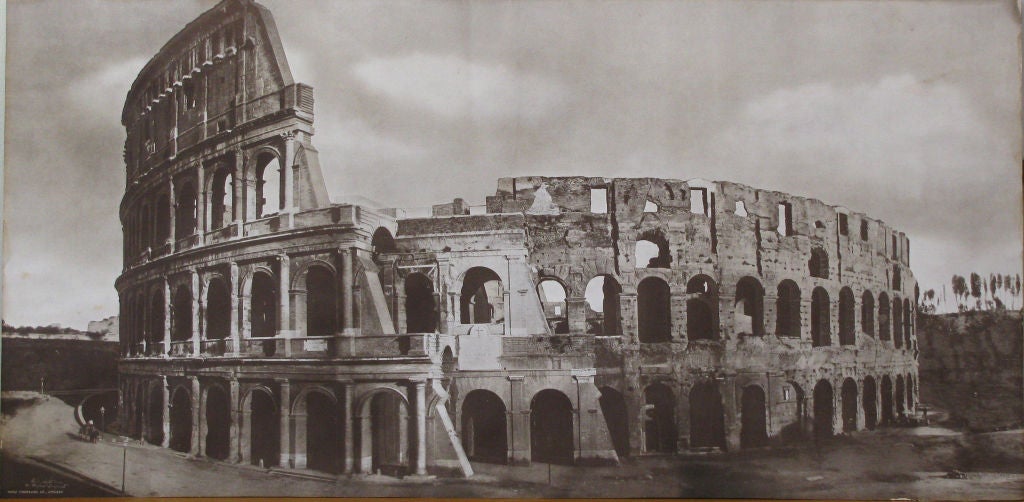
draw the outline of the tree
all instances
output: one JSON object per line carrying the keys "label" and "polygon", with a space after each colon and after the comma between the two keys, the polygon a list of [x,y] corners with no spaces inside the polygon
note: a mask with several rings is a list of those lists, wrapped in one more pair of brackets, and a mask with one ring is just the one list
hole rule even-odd
{"label": "tree", "polygon": [[962,276],[954,274],[951,281],[952,291],[956,300],[959,312],[965,310],[965,303],[967,296],[967,286],[966,279]]}
{"label": "tree", "polygon": [[980,311],[981,307],[982,281],[980,275],[974,272],[970,273],[970,295],[974,297],[976,302],[976,306]]}

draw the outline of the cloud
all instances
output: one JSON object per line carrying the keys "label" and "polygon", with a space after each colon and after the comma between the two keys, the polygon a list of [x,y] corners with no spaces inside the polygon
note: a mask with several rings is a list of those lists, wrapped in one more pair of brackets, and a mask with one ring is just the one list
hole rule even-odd
{"label": "cloud", "polygon": [[132,83],[147,61],[143,58],[133,58],[108,65],[84,76],[70,84],[68,95],[74,105],[93,116],[103,120],[114,116],[113,124],[119,124],[122,107],[125,98]]}
{"label": "cloud", "polygon": [[356,64],[353,70],[355,77],[372,91],[383,95],[401,104],[416,107],[450,119],[469,117],[491,119],[519,118],[529,120],[540,119],[564,105],[569,95],[565,86],[556,80],[543,76],[515,71],[504,65],[471,62],[455,56],[415,53],[409,55],[391,58],[370,58]]}

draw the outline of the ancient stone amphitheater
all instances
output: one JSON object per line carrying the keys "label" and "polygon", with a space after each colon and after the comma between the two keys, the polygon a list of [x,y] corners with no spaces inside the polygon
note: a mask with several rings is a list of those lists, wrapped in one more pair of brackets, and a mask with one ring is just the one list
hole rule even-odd
{"label": "ancient stone amphitheater", "polygon": [[909,269],[909,242],[905,235],[861,213],[810,199],[727,182],[640,178],[502,178],[484,206],[468,206],[461,198],[420,212],[330,201],[313,142],[313,88],[293,81],[273,18],[265,8],[249,0],[225,0],[187,25],[160,49],[135,80],[124,105],[126,189],[119,211],[124,231],[124,271],[118,279],[122,347],[119,427],[134,437],[193,455],[234,462],[336,473],[415,475],[444,472],[470,476],[474,462],[614,463],[626,456],[764,447],[886,425],[913,411],[917,398],[916,283]]}

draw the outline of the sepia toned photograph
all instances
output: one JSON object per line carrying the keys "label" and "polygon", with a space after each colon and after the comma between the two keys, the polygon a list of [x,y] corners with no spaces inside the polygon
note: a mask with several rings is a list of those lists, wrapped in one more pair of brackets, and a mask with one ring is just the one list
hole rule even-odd
{"label": "sepia toned photograph", "polygon": [[659,498],[1014,500],[1024,499],[1024,193],[1020,0],[6,0],[4,77],[0,496],[7,498],[140,497]]}

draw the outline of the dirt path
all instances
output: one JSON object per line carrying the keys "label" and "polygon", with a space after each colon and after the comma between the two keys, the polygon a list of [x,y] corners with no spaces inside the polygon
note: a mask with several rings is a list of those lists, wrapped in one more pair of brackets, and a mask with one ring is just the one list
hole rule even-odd
{"label": "dirt path", "polygon": [[[438,479],[417,483],[373,476],[340,477],[326,481],[308,479],[231,464],[188,458],[175,452],[133,442],[124,446],[109,436],[97,444],[78,441],[72,433],[77,430],[68,406],[56,399],[45,399],[18,410],[14,417],[4,417],[0,431],[4,456],[39,457],[116,488],[121,486],[123,457],[127,494],[138,496],[202,496],[219,495],[256,496],[507,497],[717,497],[917,499],[1024,499],[1024,444],[1021,431],[968,436],[946,429],[891,429],[840,438],[817,446],[735,453],[717,457],[649,457],[627,460],[619,467],[587,467],[551,466],[551,484],[546,463],[514,468],[499,465],[475,464],[478,475],[471,479]],[[946,479],[942,476],[951,469],[969,470],[967,479]]]}

